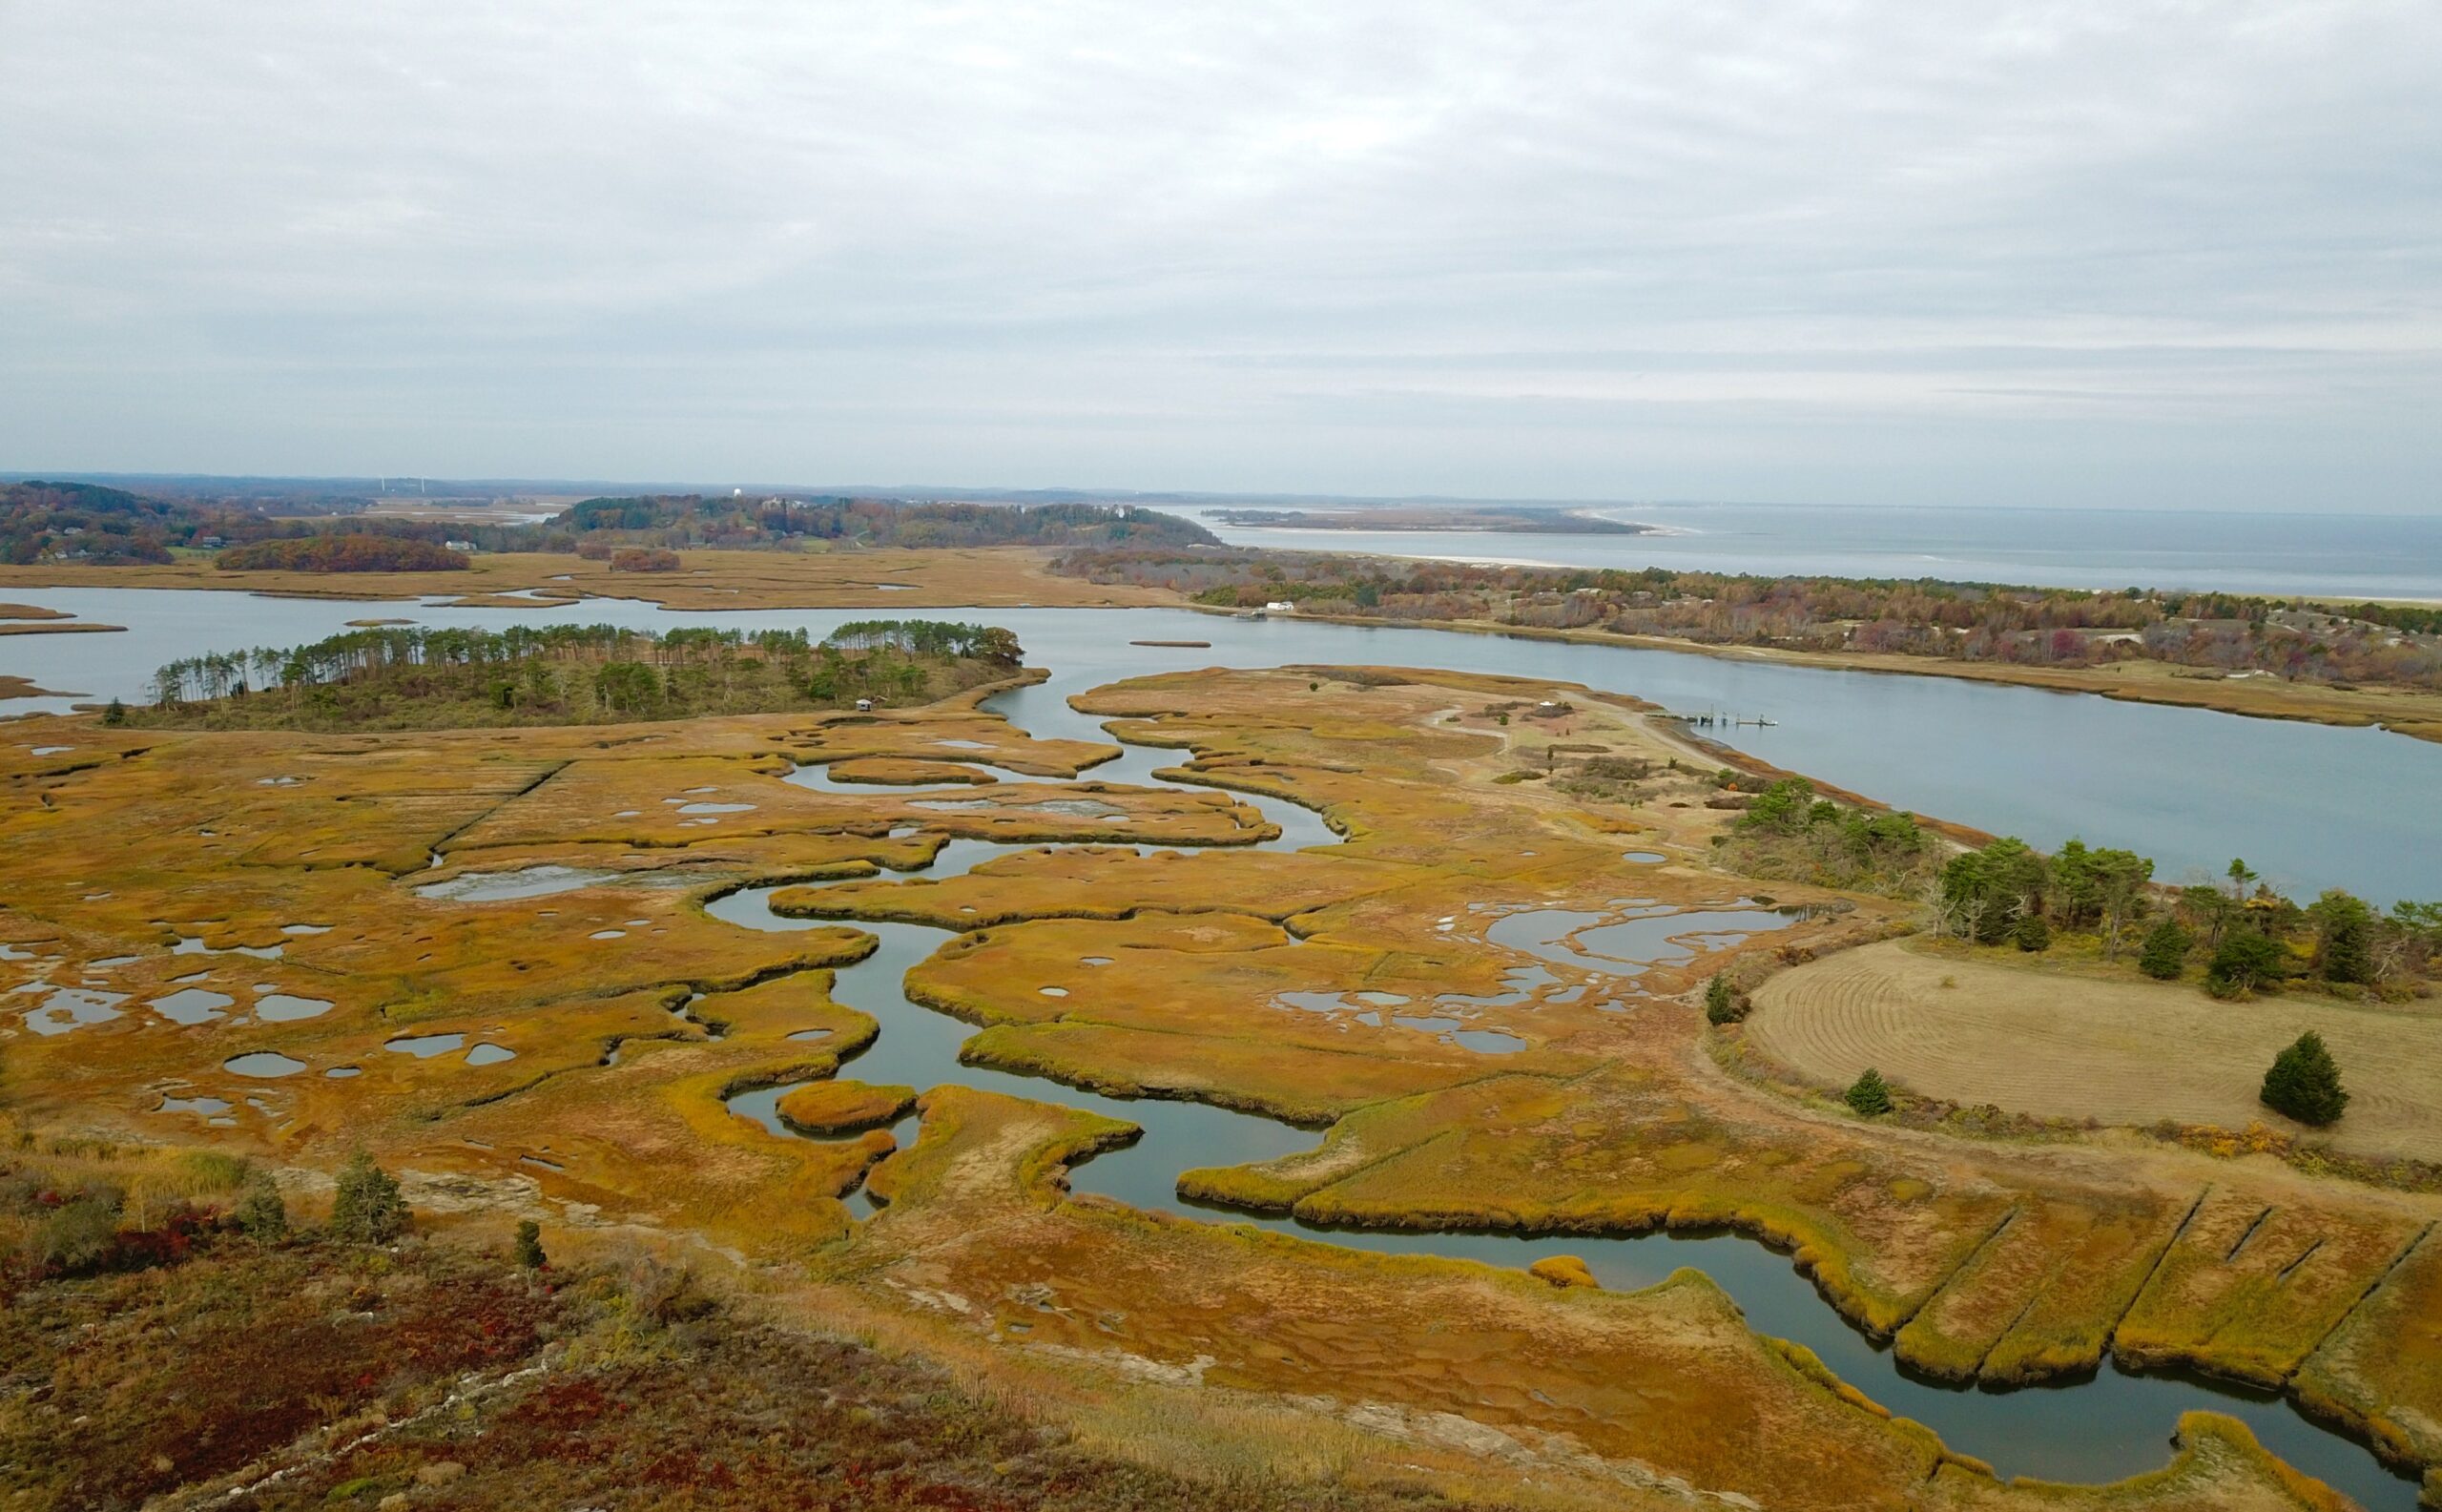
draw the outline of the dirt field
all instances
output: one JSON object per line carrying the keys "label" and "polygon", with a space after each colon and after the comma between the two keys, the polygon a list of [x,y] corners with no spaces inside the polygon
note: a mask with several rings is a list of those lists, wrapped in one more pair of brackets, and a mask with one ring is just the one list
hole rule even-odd
{"label": "dirt field", "polygon": [[2353,1101],[2329,1138],[2339,1150],[2442,1160],[2442,1112],[2430,1094],[2442,1081],[2442,1017],[2428,1009],[2388,1009],[2296,997],[2233,1004],[2208,999],[2192,984],[2098,983],[2038,970],[1920,955],[1896,941],[1850,951],[1780,974],[1759,990],[1747,1031],[1757,1049],[1808,1077],[1843,1085],[1870,1064],[1919,1093],[2030,1113],[2143,1125],[2164,1118],[2239,1128],[2253,1120],[2287,1126],[2256,1100],[2262,1075],[2278,1049],[2310,1027],[2323,1035],[2340,1063]]}

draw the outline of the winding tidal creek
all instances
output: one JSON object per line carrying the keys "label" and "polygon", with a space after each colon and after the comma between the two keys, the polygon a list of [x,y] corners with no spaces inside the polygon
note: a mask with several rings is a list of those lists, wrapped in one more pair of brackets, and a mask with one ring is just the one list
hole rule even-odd
{"label": "winding tidal creek", "polygon": [[[851,921],[880,942],[874,955],[837,970],[833,998],[880,1021],[880,1038],[840,1071],[861,1081],[925,1087],[955,1084],[1082,1108],[1139,1126],[1141,1138],[1075,1167],[1070,1187],[1149,1209],[1169,1209],[1358,1249],[1463,1258],[1520,1269],[1550,1254],[1579,1255],[1606,1288],[1628,1290],[1655,1284],[1682,1266],[1701,1270],[1736,1300],[1756,1330],[1801,1343],[1886,1408],[1933,1427],[1954,1449],[1991,1461],[2001,1474],[2077,1481],[2111,1481],[2160,1467],[2169,1458],[2172,1428],[2183,1412],[2210,1409],[2242,1419],[2275,1454],[2373,1508],[2413,1508],[2417,1488],[2353,1440],[2312,1421],[2277,1395],[2183,1375],[2133,1375],[2108,1360],[2095,1376],[2004,1391],[1938,1382],[1901,1366],[1888,1348],[1853,1328],[1783,1253],[1733,1232],[1671,1232],[1618,1237],[1324,1229],[1292,1218],[1200,1209],[1176,1196],[1176,1176],[1187,1169],[1268,1160],[1313,1147],[1318,1135],[1258,1116],[1189,1102],[1116,1098],[960,1062],[958,1050],[974,1027],[907,999],[903,976],[955,932],[918,924]],[[1067,708],[1066,697],[1104,679],[1055,673],[1050,682],[996,695],[983,706],[1036,736],[1107,741],[1097,722]],[[730,892],[707,905],[713,916],[747,928],[795,931],[836,921],[774,914],[768,886]],[[1276,799],[1237,792],[1283,832],[1261,848],[1296,850],[1337,840],[1313,813]],[[1122,758],[1092,769],[1093,779],[1160,788],[1154,769],[1176,762],[1177,753],[1128,746]],[[982,841],[951,840],[921,875],[955,876],[1011,848]],[[740,1093],[728,1106],[779,1134],[796,1136],[775,1110],[791,1085]],[[1700,914],[1668,921],[1671,933],[1738,922],[1737,915]],[[811,786],[855,791],[809,766],[792,778]],[[891,1130],[903,1149],[919,1135],[913,1115]],[[870,1215],[876,1206],[859,1191],[850,1202]]]}

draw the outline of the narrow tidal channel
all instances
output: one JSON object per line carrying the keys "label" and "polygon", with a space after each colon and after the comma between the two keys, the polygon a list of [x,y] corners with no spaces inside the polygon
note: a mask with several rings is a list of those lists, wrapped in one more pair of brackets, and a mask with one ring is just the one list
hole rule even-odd
{"label": "narrow tidal channel", "polygon": [[[880,940],[875,954],[837,972],[834,998],[878,1020],[880,1038],[842,1070],[854,1079],[924,1088],[954,1084],[1079,1108],[1139,1126],[1141,1139],[1075,1167],[1070,1186],[1141,1208],[1209,1212],[1213,1221],[1244,1223],[1351,1249],[1463,1258],[1515,1269],[1561,1253],[1580,1256],[1607,1289],[1631,1290],[1657,1283],[1681,1267],[1700,1269],[1735,1299],[1755,1330],[1801,1343],[1886,1408],[1934,1428],[1953,1449],[1989,1461],[2003,1475],[2083,1482],[2109,1481],[2162,1467],[2180,1414],[2198,1409],[2242,1419],[2271,1452],[2378,1512],[2414,1512],[2418,1487],[2357,1440],[2307,1419],[2286,1397],[2181,1374],[2131,1374],[2108,1358],[2095,1375],[2001,1391],[1933,1381],[1900,1365],[1888,1348],[1854,1329],[1783,1253],[1736,1232],[1530,1237],[1505,1233],[1323,1229],[1285,1217],[1198,1210],[1176,1196],[1176,1175],[1187,1169],[1266,1160],[1313,1147],[1319,1136],[1258,1116],[1184,1101],[1112,1098],[1045,1080],[960,1064],[958,1051],[973,1026],[908,1001],[901,989],[904,974],[955,932],[921,925],[844,921]],[[1034,735],[1108,742],[1098,721],[1069,709],[1066,696],[1092,685],[1090,678],[1056,673],[1048,682],[994,695],[984,706]],[[713,916],[749,929],[798,931],[825,922],[774,915],[765,886],[728,893],[707,905]],[[1293,850],[1337,842],[1315,814],[1278,800],[1238,793],[1283,832],[1263,848]],[[1128,746],[1121,758],[1092,769],[1090,778],[1161,788],[1153,769],[1180,760],[1178,753]],[[1013,847],[954,839],[923,872],[928,877],[955,876]],[[774,1109],[786,1086],[739,1094],[730,1108],[793,1138]],[[839,788],[818,766],[792,778],[811,787]],[[913,1116],[891,1130],[904,1149],[918,1137]],[[869,1215],[876,1208],[859,1191],[850,1204]]]}

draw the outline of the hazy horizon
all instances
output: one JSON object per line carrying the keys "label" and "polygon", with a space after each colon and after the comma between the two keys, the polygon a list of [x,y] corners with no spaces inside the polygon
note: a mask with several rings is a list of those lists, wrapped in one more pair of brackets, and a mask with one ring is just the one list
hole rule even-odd
{"label": "hazy horizon", "polygon": [[1439,494],[1353,494],[1312,491],[1203,490],[1125,487],[1100,487],[1054,483],[1032,487],[857,481],[730,481],[515,477],[418,478],[414,474],[199,473],[188,471],[115,472],[102,468],[0,468],[0,480],[111,483],[140,492],[144,484],[389,484],[388,498],[419,498],[414,484],[425,483],[434,501],[467,502],[479,494],[443,492],[446,487],[487,488],[494,499],[562,497],[626,492],[714,495],[735,487],[748,496],[763,493],[1012,504],[1042,502],[1135,503],[1147,507],[1208,508],[1234,504],[1277,507],[1324,507],[1480,506],[1564,510],[1621,509],[1788,509],[2148,514],[2344,516],[2422,519],[2434,511],[2405,508],[2305,508],[2293,504],[2250,508],[2209,502],[2179,506],[2113,506],[2071,502],[2040,505],[1976,501],[1950,504],[1810,501],[1790,499],[1558,497]]}
{"label": "hazy horizon", "polygon": [[1669,13],[1578,4],[1293,7],[642,5],[107,7],[31,0],[0,12],[12,75],[0,124],[0,464],[67,473],[578,479],[990,478],[888,489],[1662,503],[2442,513],[2442,9],[2384,0],[2019,7],[1980,18],[1874,2]]}

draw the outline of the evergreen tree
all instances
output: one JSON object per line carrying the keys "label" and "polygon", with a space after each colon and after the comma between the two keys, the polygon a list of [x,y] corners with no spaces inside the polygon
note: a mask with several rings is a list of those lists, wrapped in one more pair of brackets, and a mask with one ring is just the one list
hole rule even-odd
{"label": "evergreen tree", "polygon": [[1771,783],[1754,797],[1741,822],[1744,827],[1788,834],[1801,833],[1808,825],[1814,801],[1814,791],[1811,783],[1804,778],[1786,778]]}
{"label": "evergreen tree", "polygon": [[2186,957],[2192,942],[2188,932],[2173,920],[2165,918],[2155,925],[2144,938],[2139,963],[2140,967],[2147,976],[2163,981],[2175,980],[2183,974]]}
{"label": "evergreen tree", "polygon": [[2020,918],[2039,906],[2048,875],[2045,859],[2018,838],[2005,837],[1977,851],[1964,852],[1946,864],[1940,876],[1941,896],[1947,913],[1956,920],[1961,933],[1982,944],[1997,944],[2007,939]]}
{"label": "evergreen tree", "polygon": [[2342,1087],[2339,1067],[2318,1034],[2309,1030],[2278,1055],[2265,1076],[2260,1096],[2262,1103],[2297,1121],[2316,1127],[2327,1127],[2340,1118],[2350,1096]]}
{"label": "evergreen tree", "polygon": [[2051,929],[2042,915],[2029,913],[2021,919],[2013,932],[2013,942],[2021,952],[2039,953],[2048,949],[2052,942]]}
{"label": "evergreen tree", "polygon": [[2328,890],[2309,910],[2318,926],[2317,969],[2326,982],[2366,984],[2374,980],[2372,946],[2376,916],[2364,901],[2342,890]]}
{"label": "evergreen tree", "polygon": [[540,1240],[539,1223],[528,1218],[520,1222],[515,1232],[514,1253],[517,1263],[526,1270],[540,1270],[548,1263]]}
{"label": "evergreen tree", "polygon": [[106,726],[113,727],[124,726],[127,716],[127,710],[122,700],[114,696],[109,702],[104,711],[101,723]]}
{"label": "evergreen tree", "polygon": [[1707,983],[1705,999],[1707,1021],[1715,1025],[1725,1025],[1735,1022],[1741,1017],[1736,994],[1725,976],[1717,973]]}
{"label": "evergreen tree", "polygon": [[360,1149],[348,1161],[338,1177],[336,1197],[328,1228],[333,1238],[359,1243],[385,1243],[397,1237],[405,1228],[407,1213],[397,1181],[373,1162],[369,1154]]}
{"label": "evergreen tree", "polygon": [[2217,947],[2237,913],[2239,907],[2216,888],[2201,883],[2181,888],[2178,898],[2178,905],[2183,917],[2208,948]]}
{"label": "evergreen tree", "polygon": [[257,1171],[246,1180],[240,1199],[230,1214],[230,1219],[242,1232],[255,1239],[268,1241],[280,1239],[287,1234],[287,1218],[284,1203],[277,1187],[266,1174]]}
{"label": "evergreen tree", "polygon": [[1892,1109],[1893,1102],[1888,1085],[1875,1068],[1867,1067],[1844,1094],[1844,1100],[1852,1110],[1861,1116],[1870,1117],[1887,1113]]}
{"label": "evergreen tree", "polygon": [[2284,973],[2286,953],[2280,944],[2255,929],[2242,925],[2229,930],[2208,963],[2205,980],[2207,990],[2217,997],[2235,998],[2279,980]]}

